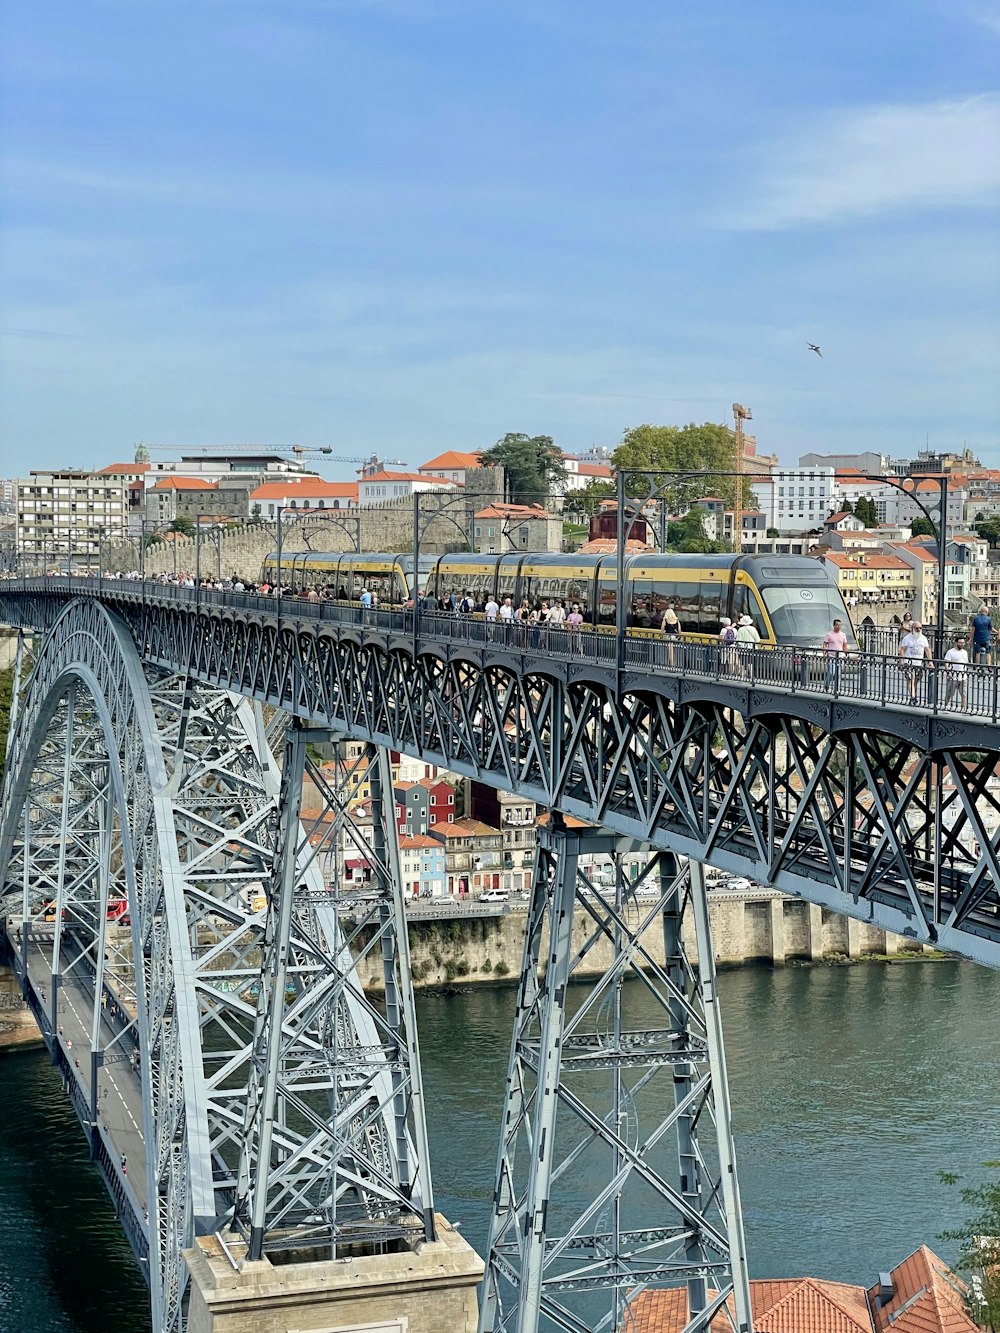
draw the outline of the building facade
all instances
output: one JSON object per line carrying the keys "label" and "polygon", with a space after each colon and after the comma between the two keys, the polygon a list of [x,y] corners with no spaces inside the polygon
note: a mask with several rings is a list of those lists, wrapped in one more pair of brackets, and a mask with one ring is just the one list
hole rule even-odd
{"label": "building facade", "polygon": [[754,480],[751,484],[758,509],[763,513],[765,530],[773,528],[781,535],[792,535],[821,527],[831,512],[841,507],[835,483],[835,473],[833,467],[817,467],[780,470],[775,470],[767,480]]}
{"label": "building facade", "polygon": [[128,502],[127,483],[123,477],[72,469],[33,472],[16,482],[15,547],[20,560],[44,562],[48,567],[98,569],[103,545],[128,538]]}

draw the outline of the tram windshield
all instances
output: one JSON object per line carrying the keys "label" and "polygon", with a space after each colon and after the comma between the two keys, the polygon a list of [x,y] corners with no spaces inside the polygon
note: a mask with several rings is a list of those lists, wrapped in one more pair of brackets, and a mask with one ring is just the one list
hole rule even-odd
{"label": "tram windshield", "polygon": [[849,646],[856,646],[853,628],[839,590],[831,584],[817,582],[810,584],[764,586],[761,591],[778,644],[786,643],[808,647],[821,647],[823,636],[832,628],[834,618],[840,619],[847,634]]}

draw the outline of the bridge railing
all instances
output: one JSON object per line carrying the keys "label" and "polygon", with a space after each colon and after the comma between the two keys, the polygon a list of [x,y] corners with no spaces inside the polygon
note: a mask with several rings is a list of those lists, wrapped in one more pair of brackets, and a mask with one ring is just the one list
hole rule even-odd
{"label": "bridge railing", "polygon": [[[902,663],[895,652],[858,651],[835,657],[813,648],[695,641],[652,634],[629,636],[622,647],[622,664],[628,671],[686,675],[736,685],[759,686],[800,694],[849,699],[884,706],[916,707],[922,711],[961,713],[1000,721],[1000,667],[930,661]],[[279,616],[286,622],[312,621],[404,638],[429,638],[550,658],[614,667],[618,661],[618,639],[613,633],[559,626],[531,626],[448,612],[419,610],[415,627],[413,610],[394,608],[364,609],[352,604],[287,596],[190,588],[155,581],[52,577],[4,580],[0,585],[29,592],[70,590],[91,595],[110,592],[132,602],[154,600]]]}

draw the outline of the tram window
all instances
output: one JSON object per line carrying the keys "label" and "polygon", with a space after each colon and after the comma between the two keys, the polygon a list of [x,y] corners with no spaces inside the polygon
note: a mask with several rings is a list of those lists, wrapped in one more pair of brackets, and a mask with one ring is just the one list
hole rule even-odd
{"label": "tram window", "polygon": [[703,632],[710,633],[718,632],[722,613],[722,597],[723,589],[721,583],[701,583],[701,620],[700,627]]}
{"label": "tram window", "polygon": [[739,618],[744,615],[750,615],[758,632],[762,637],[767,635],[763,611],[755,592],[745,584],[739,583],[733,587],[732,615],[733,623],[738,624]]}
{"label": "tram window", "polygon": [[599,606],[598,611],[599,625],[614,627],[616,623],[617,603],[617,589],[614,581],[602,579],[599,584]]}

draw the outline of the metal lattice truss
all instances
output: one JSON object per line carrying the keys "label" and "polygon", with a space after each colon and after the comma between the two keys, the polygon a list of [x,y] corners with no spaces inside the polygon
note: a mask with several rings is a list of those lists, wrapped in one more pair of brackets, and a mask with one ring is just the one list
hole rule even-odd
{"label": "metal lattice truss", "polygon": [[[631,871],[623,857],[635,844],[592,833],[574,834],[557,827],[540,834],[509,1068],[480,1333],[535,1333],[540,1327],[575,1333],[615,1333],[628,1328],[631,1302],[647,1288],[686,1285],[691,1316],[687,1333],[706,1328],[721,1313],[736,1328],[748,1328],[748,1286],[704,882],[680,871],[669,854],[653,854]],[[581,966],[604,954],[611,960],[595,985],[575,991],[570,985]],[[580,854],[606,856],[614,867],[613,881],[596,882],[579,864]],[[683,946],[682,920],[694,922],[699,970]],[[649,944],[658,924],[665,944],[665,963],[654,961]]]}
{"label": "metal lattice truss", "polygon": [[[181,1249],[232,1214],[246,1133],[259,995],[267,982],[277,885],[288,861],[279,839],[279,774],[259,706],[181,675],[144,668],[126,628],[97,602],[76,601],[66,608],[44,642],[28,684],[19,692],[8,752],[0,846],[5,912],[21,917],[22,975],[27,965],[32,926],[48,926],[54,1030],[59,996],[71,985],[88,998],[91,1067],[136,1052],[148,1217],[124,1219],[148,1260],[156,1332],[181,1328],[186,1272]],[[295,893],[287,919],[289,951],[280,1033],[284,1047],[310,1053],[314,1105],[351,1107],[334,1118],[335,1132],[309,1133],[300,1102],[279,1097],[271,1117],[275,1151],[293,1165],[279,1189],[264,1191],[263,1225],[268,1233],[307,1225],[312,1242],[334,1247],[334,1202],[344,1198],[371,1218],[381,1217],[386,1195],[399,1197],[398,1151],[404,1136],[391,1090],[400,1064],[399,1037],[352,980],[336,909],[297,823],[292,841],[303,856],[289,875]],[[404,1177],[411,1209],[422,1215],[419,1181],[427,1163],[408,1150]],[[329,1052],[367,1050],[366,1070],[341,1069]],[[118,902],[127,905],[127,927],[108,923]],[[97,1130],[97,1108],[84,1118],[92,1136]]]}
{"label": "metal lattice truss", "polygon": [[[309,742],[330,740],[328,733],[307,732],[293,722],[288,734],[282,767],[281,830],[264,951],[265,962],[255,1018],[254,1046],[235,1219],[249,1241],[249,1258],[259,1258],[267,1244],[335,1258],[341,1246],[377,1248],[434,1236],[433,1204],[393,800],[387,755],[370,750],[347,768],[339,757],[324,769],[307,757]],[[343,886],[344,847],[352,842],[371,875],[363,896]],[[349,789],[370,792],[372,843],[365,842],[350,815]],[[369,1006],[358,974],[371,960],[378,960],[385,1009]],[[300,820],[303,780],[308,775],[315,803]]]}
{"label": "metal lattice truss", "polygon": [[[177,596],[107,591],[146,660],[284,709],[305,721],[411,754],[642,841],[737,871],[821,905],[994,966],[1000,965],[1000,828],[983,818],[981,800],[1000,757],[1000,729],[977,719],[922,716],[917,710],[871,707],[747,687],[737,681],[701,681],[555,661],[533,654],[426,639],[414,661],[412,639],[354,626],[339,626],[284,614],[196,605]],[[2,595],[7,615],[15,623],[47,625],[60,598],[36,593]],[[957,811],[955,836],[936,818],[919,830],[910,823],[934,806],[937,766],[957,787],[942,794]]]}

